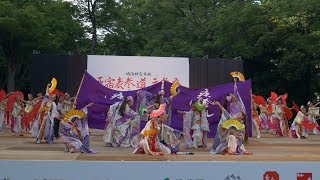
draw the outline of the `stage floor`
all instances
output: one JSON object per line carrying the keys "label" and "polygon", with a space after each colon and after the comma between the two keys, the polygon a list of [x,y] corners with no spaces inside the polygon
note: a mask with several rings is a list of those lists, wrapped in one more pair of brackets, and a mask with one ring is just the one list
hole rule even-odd
{"label": "stage floor", "polygon": [[[34,139],[29,134],[22,137],[18,136],[12,136],[8,128],[0,132],[0,159],[11,160],[74,160],[97,161],[254,161],[277,162],[293,161],[304,162],[320,162],[320,135],[313,135],[306,139],[301,140],[284,137],[280,138],[274,135],[263,133],[261,139],[257,139],[251,138],[249,144],[245,146],[247,150],[254,153],[254,155],[248,156],[237,156],[209,155],[209,148],[191,149],[186,150],[182,148],[181,151],[185,151],[194,152],[194,155],[166,155],[162,156],[140,155],[132,155],[133,148],[120,148],[106,147],[102,140],[102,131],[96,130],[91,130],[91,148],[99,152],[96,154],[66,153],[63,151],[64,147],[60,140],[56,140],[54,144],[36,144]],[[209,146],[210,148],[214,139],[209,139]]]}

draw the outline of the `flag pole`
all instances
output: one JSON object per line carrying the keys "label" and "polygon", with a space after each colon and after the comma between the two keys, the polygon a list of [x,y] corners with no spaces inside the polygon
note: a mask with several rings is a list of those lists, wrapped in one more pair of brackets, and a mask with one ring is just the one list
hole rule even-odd
{"label": "flag pole", "polygon": [[78,90],[76,96],[74,105],[75,104],[76,105],[77,104],[78,96],[78,95],[80,91],[80,89],[83,83],[84,77],[87,72],[86,70],[82,77]]}

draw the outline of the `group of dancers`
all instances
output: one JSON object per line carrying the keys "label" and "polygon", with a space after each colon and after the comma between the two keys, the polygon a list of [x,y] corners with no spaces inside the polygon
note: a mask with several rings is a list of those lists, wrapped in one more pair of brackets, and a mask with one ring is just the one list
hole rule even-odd
{"label": "group of dancers", "polygon": [[[169,97],[165,97],[165,93],[162,89],[156,94],[141,90],[137,91],[137,98],[136,109],[134,109],[134,98],[130,96],[125,97],[109,107],[104,129],[103,140],[107,147],[134,147],[133,154],[149,154],[154,155],[177,154],[193,154],[189,152],[182,152],[180,145],[183,139],[185,149],[207,148],[207,136],[210,131],[207,116],[207,106],[215,106],[220,109],[221,115],[214,138],[214,142],[210,150],[209,154],[240,155],[251,155],[244,146],[248,142],[249,132],[248,116],[252,116],[252,137],[261,138],[261,131],[265,130],[280,136],[287,136],[301,139],[306,138],[311,134],[317,134],[320,129],[316,121],[319,114],[319,103],[315,104],[308,102],[307,106],[298,107],[294,102],[293,107],[288,108],[286,104],[287,94],[279,96],[272,92],[271,97],[266,100],[261,96],[252,95],[251,115],[246,113],[246,108],[237,89],[237,81],[235,81],[234,92],[226,94],[224,102],[210,101],[205,102],[200,98],[190,102],[190,110],[176,112],[181,115],[183,120],[183,127],[182,131],[170,127],[171,122],[172,100],[181,93],[179,89]],[[30,133],[37,143],[45,142],[51,144],[57,139],[61,139],[65,146],[65,152],[97,153],[90,148],[90,136],[87,117],[88,111],[95,104],[91,103],[80,109],[76,107],[76,97],[71,97],[68,93],[62,94],[54,90],[53,83],[49,83],[44,97],[40,92],[35,99],[30,93],[27,101],[23,99],[23,94],[18,91],[6,95],[4,91],[0,91],[0,131],[3,124],[10,124],[13,135],[23,136],[24,131]],[[295,110],[296,115],[290,128],[287,121],[293,118]],[[146,122],[145,128],[140,129],[140,122]]]}
{"label": "group of dancers", "polygon": [[92,153],[96,152],[90,149],[90,143],[89,130],[87,116],[87,108],[93,107],[93,103],[91,103],[79,110],[76,110],[75,101],[77,97],[70,97],[69,93],[62,94],[56,90],[50,90],[52,84],[50,83],[46,88],[46,94],[43,96],[40,92],[35,99],[31,94],[28,94],[28,101],[24,100],[23,93],[18,91],[7,94],[7,96],[3,90],[0,93],[0,131],[4,123],[10,125],[12,134],[13,136],[17,135],[22,136],[26,133],[30,134],[34,138],[36,143],[40,144],[44,141],[49,144],[53,144],[53,140],[61,138],[65,146],[65,151],[73,153],[75,152]]}
{"label": "group of dancers", "polygon": [[[317,119],[320,117],[319,112],[319,107],[320,103],[314,103],[310,101],[305,105],[298,106],[293,100],[291,103],[293,107],[287,107],[287,102],[288,94],[278,96],[275,92],[271,92],[271,96],[266,100],[261,96],[257,96],[252,94],[252,117],[253,127],[252,132],[254,137],[260,138],[261,131],[266,131],[274,134],[280,136],[288,136],[292,138],[304,139],[311,135],[318,135],[320,128]],[[290,124],[291,120],[292,122],[290,127]]]}

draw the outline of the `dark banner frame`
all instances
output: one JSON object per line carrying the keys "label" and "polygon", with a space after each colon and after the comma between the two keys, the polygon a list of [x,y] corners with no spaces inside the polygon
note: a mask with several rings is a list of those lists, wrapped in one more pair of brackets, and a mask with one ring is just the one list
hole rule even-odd
{"label": "dark banner frame", "polygon": [[[83,75],[87,68],[87,56],[75,55],[52,55],[41,54],[37,55],[33,55],[32,59],[31,82],[31,91],[34,95],[39,92],[44,93],[46,85],[51,81],[52,77],[55,77],[58,81],[58,89],[63,92],[68,92],[72,95],[76,95],[79,86]],[[203,88],[210,87],[222,84],[233,82],[230,72],[234,71],[238,71],[243,72],[244,69],[242,60],[235,60],[216,58],[218,59],[209,59],[189,58],[189,76],[190,88]]]}

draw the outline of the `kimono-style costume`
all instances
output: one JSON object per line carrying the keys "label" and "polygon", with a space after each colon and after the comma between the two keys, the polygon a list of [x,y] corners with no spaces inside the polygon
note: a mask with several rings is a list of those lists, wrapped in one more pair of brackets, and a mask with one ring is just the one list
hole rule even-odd
{"label": "kimono-style costume", "polygon": [[270,129],[274,130],[274,133],[278,135],[278,136],[282,136],[282,134],[280,126],[280,122],[276,115],[275,116],[276,109],[276,105],[272,103],[273,104],[269,104],[268,103],[267,108],[269,112],[269,115],[267,120],[267,124]]}
{"label": "kimono-style costume", "polygon": [[228,129],[223,132],[221,132],[221,141],[219,145],[214,149],[213,149],[209,152],[212,154],[235,154],[244,155],[248,154],[244,146],[244,139],[243,134],[245,134],[241,131],[237,131],[236,134],[238,135],[230,134]]}
{"label": "kimono-style costume", "polygon": [[252,132],[253,136],[258,137],[256,138],[260,138],[261,123],[261,119],[260,118],[257,110],[255,106],[252,106],[252,121],[253,119],[252,124],[253,124],[252,128]]}
{"label": "kimono-style costume", "polygon": [[186,135],[185,140],[185,148],[193,148],[191,147],[197,148],[200,146],[206,147],[207,145],[207,134],[210,130],[209,129],[209,124],[207,119],[207,115],[205,109],[200,112],[191,110],[191,111],[185,113],[183,117],[183,130]]}
{"label": "kimono-style costume", "polygon": [[7,100],[4,100],[0,102],[0,130],[1,132],[2,128],[4,122],[6,111],[6,104]]}
{"label": "kimono-style costume", "polygon": [[223,108],[220,120],[218,124],[217,131],[214,138],[214,142],[212,148],[211,147],[211,152],[215,152],[213,151],[218,147],[221,142],[222,137],[223,139],[222,125],[225,121],[232,118],[230,114],[224,109]]}
{"label": "kimono-style costume", "polygon": [[264,107],[260,105],[259,107],[260,111],[259,117],[261,121],[261,128],[265,130],[269,130],[270,129],[268,125],[269,116],[267,112],[267,109]]}
{"label": "kimono-style costume", "polygon": [[307,135],[305,127],[302,124],[303,121],[309,121],[308,117],[304,115],[301,111],[299,111],[294,120],[292,124],[290,129],[289,136],[293,138],[297,138],[300,139],[304,137],[304,138],[308,137],[308,133]]}
{"label": "kimono-style costume", "polygon": [[39,134],[40,124],[41,123],[40,118],[41,117],[43,116],[43,110],[45,109],[42,109],[44,106],[47,101],[48,103],[49,98],[47,94],[44,98],[45,99],[38,99],[36,103],[36,104],[41,102],[41,104],[40,109],[39,109],[35,118],[33,121],[33,124],[31,128],[30,133],[31,133],[33,138],[37,138],[38,134]]}
{"label": "kimono-style costume", "polygon": [[34,103],[35,105],[35,101],[33,100],[29,101],[31,100],[29,100],[25,107],[24,111],[26,112],[22,118],[22,122],[27,132],[29,132],[31,129],[31,121],[30,123],[28,119],[29,113],[32,111],[33,107]]}
{"label": "kimono-style costume", "polygon": [[[60,125],[60,120],[57,118],[55,118],[54,121],[53,129],[54,133],[54,137],[58,138],[60,137],[59,133]],[[57,105],[57,109],[59,116],[61,116],[61,112],[63,111],[67,113],[69,112],[63,109],[63,104],[60,102],[58,102]]]}
{"label": "kimono-style costume", "polygon": [[135,112],[134,112],[127,104],[125,109],[124,116],[121,116],[119,111],[121,106],[122,102],[118,102],[110,106],[108,113],[108,117],[106,121],[105,131],[104,134],[103,139],[106,144],[110,144],[114,147],[130,147],[131,145],[131,140],[135,135],[139,133],[140,127],[140,116]]}
{"label": "kimono-style costume", "polygon": [[[80,119],[76,118],[77,119],[73,122],[67,122],[61,121],[60,126],[60,134],[62,141],[65,145],[66,146],[66,150],[70,151],[70,149],[72,149],[76,152],[89,153],[96,153],[94,150],[90,149],[90,139],[88,123],[87,116],[84,117]],[[87,114],[87,109],[86,109],[81,110]]]}
{"label": "kimono-style costume", "polygon": [[[319,129],[319,125],[317,123],[316,117],[312,116],[314,115],[309,115],[310,122],[315,123],[317,125],[314,129],[310,130],[307,130],[307,133],[316,135],[319,134],[319,130],[317,129]],[[319,112],[319,107],[309,107],[308,111],[311,112],[315,111],[317,115]]]}
{"label": "kimono-style costume", "polygon": [[[143,137],[140,141],[133,153],[134,154],[145,154],[158,155],[171,154],[171,148],[162,143],[159,137],[159,133],[161,133],[161,124],[163,124],[158,121],[160,120],[150,119],[152,120],[148,121],[145,127],[140,133]],[[174,144],[178,145],[178,141]]]}
{"label": "kimono-style costume", "polygon": [[318,135],[319,134],[319,130],[317,129],[320,129],[319,125],[317,123],[316,118],[311,115],[309,115],[309,119],[311,123],[315,123],[317,126],[311,130],[307,129],[307,133],[309,134]]}
{"label": "kimono-style costume", "polygon": [[[141,108],[145,108],[151,105],[155,104],[156,99],[156,95],[153,95],[153,94],[146,91],[139,90],[137,96],[137,113]],[[170,126],[171,126],[171,117],[172,105],[172,101],[170,97],[166,98],[167,97],[161,97],[159,103],[161,104],[165,103],[166,105],[166,114],[168,114],[168,120],[164,123],[166,124]],[[147,116],[146,115],[142,115],[144,116],[141,116],[141,120],[147,120]],[[151,109],[149,110],[150,112],[155,109]]]}
{"label": "kimono-style costume", "polygon": [[52,144],[54,139],[53,134],[53,126],[54,118],[58,116],[57,106],[56,106],[55,102],[50,101],[46,101],[48,102],[45,102],[40,110],[40,116],[38,120],[39,127],[39,131],[37,137],[37,143],[40,143],[43,138],[45,139],[47,143]]}
{"label": "kimono-style costume", "polygon": [[[241,138],[233,135],[229,134],[227,130],[222,129],[222,125],[226,119],[227,118],[232,117],[236,117],[245,112],[245,107],[240,95],[235,85],[235,95],[238,99],[241,107],[238,106],[235,102],[231,101],[228,108],[230,113],[226,112],[223,112],[226,110],[223,110],[221,118],[218,127],[217,132],[218,130],[218,135],[216,135],[215,140],[216,142],[214,143],[212,148],[210,152],[212,154],[223,154],[227,151],[226,150],[230,151],[231,150],[232,151],[228,153],[237,154],[245,154],[247,153],[244,147],[245,138],[244,140],[244,138],[246,133],[245,130],[237,131],[237,134],[242,135]],[[240,123],[244,124],[244,121]]]}
{"label": "kimono-style costume", "polygon": [[12,117],[11,128],[12,132],[17,133],[22,133],[22,126],[21,126],[22,113],[21,113],[24,107],[23,106],[21,103],[15,102],[14,105],[12,113]]}
{"label": "kimono-style costume", "polygon": [[283,110],[282,106],[276,105],[275,108],[275,117],[279,120],[280,128],[282,135],[287,135],[289,134],[289,130],[288,123],[286,118],[285,113]]}

